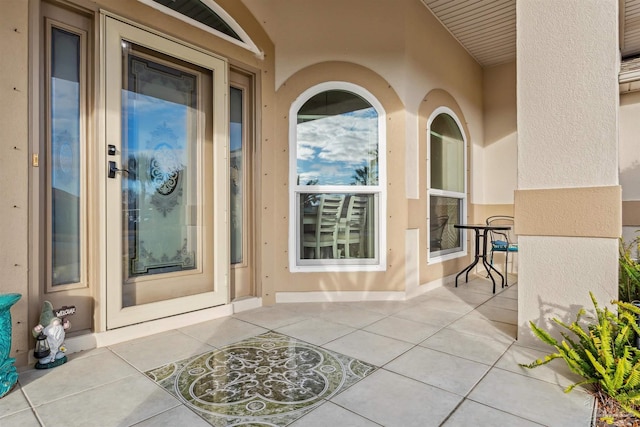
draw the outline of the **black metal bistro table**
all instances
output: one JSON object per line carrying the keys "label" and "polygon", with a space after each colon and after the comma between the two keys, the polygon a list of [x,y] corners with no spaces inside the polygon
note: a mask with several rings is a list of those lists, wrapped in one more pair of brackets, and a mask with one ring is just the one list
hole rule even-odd
{"label": "black metal bistro table", "polygon": [[[496,283],[491,271],[492,270],[500,276],[501,280],[501,286],[504,287],[505,280],[503,275],[490,264],[487,260],[487,245],[489,237],[489,231],[506,231],[511,229],[511,226],[499,225],[473,224],[456,224],[453,228],[474,230],[475,234],[475,248],[474,261],[464,269],[458,273],[455,279],[455,285],[457,288],[458,277],[464,273],[466,273],[465,278],[465,282],[468,282],[468,277],[469,273],[481,258],[482,262],[488,273],[493,283],[493,293],[495,293],[495,289]],[[482,238],[482,247],[480,242]]]}

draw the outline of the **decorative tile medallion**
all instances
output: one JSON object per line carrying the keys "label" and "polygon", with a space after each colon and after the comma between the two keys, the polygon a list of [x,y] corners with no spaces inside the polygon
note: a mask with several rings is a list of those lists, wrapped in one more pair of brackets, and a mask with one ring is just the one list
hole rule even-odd
{"label": "decorative tile medallion", "polygon": [[197,356],[150,370],[146,374],[214,426],[284,426],[294,421],[321,404],[326,400],[370,374],[377,368],[372,365],[272,331],[264,334]]}

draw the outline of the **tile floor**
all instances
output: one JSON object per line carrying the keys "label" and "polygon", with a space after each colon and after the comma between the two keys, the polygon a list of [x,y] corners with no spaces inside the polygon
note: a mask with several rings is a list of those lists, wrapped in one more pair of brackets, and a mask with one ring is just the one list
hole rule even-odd
{"label": "tile floor", "polygon": [[[0,401],[0,426],[216,426],[221,425],[282,426],[521,426],[590,426],[593,399],[580,389],[564,395],[562,388],[577,379],[558,361],[532,371],[519,368],[518,363],[531,361],[546,353],[519,345],[515,340],[517,317],[517,283],[492,296],[490,281],[476,279],[457,288],[447,285],[408,301],[277,304],[105,348],[70,355],[68,364],[49,370],[20,369],[18,385]],[[213,359],[236,366],[217,378]],[[279,368],[279,376],[247,375],[248,367],[261,374]],[[275,377],[288,383],[286,388],[270,386]],[[232,353],[231,349],[250,349],[250,353]],[[235,388],[242,380],[254,386]],[[288,390],[297,388],[299,394],[287,395]],[[314,393],[309,399],[302,395],[310,390]],[[160,379],[157,372],[170,372]]]}

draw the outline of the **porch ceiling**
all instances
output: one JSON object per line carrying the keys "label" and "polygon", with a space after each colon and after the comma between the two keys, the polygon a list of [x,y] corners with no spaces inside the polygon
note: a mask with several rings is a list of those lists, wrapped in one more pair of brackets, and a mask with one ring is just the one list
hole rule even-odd
{"label": "porch ceiling", "polygon": [[490,1],[478,0],[422,0],[427,7],[443,25],[476,60],[482,67],[488,67],[516,60],[516,0],[494,0]]}
{"label": "porch ceiling", "polygon": [[[477,61],[482,67],[488,67],[516,60],[516,0],[421,0],[426,6],[444,26]],[[640,54],[640,0],[619,0],[620,22],[620,47],[623,58]]]}
{"label": "porch ceiling", "polygon": [[620,35],[621,33],[620,39],[622,58],[635,55],[640,54],[640,0],[620,0]]}

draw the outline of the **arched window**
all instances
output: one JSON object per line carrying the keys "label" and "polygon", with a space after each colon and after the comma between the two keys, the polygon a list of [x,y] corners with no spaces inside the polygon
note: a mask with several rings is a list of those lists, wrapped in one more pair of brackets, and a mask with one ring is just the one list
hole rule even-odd
{"label": "arched window", "polygon": [[435,111],[428,123],[429,158],[427,168],[428,172],[429,236],[429,259],[438,258],[447,259],[448,255],[458,253],[464,250],[464,243],[462,231],[453,227],[456,224],[460,224],[466,216],[466,140],[462,132],[460,122],[452,111],[443,107]]}
{"label": "arched window", "polygon": [[290,258],[292,271],[327,271],[327,266],[334,266],[333,270],[382,270],[385,266],[383,245],[384,241],[385,172],[384,161],[384,112],[380,104],[370,93],[355,85],[343,82],[328,82],[316,86],[303,93],[292,105],[290,117],[290,183]]}

